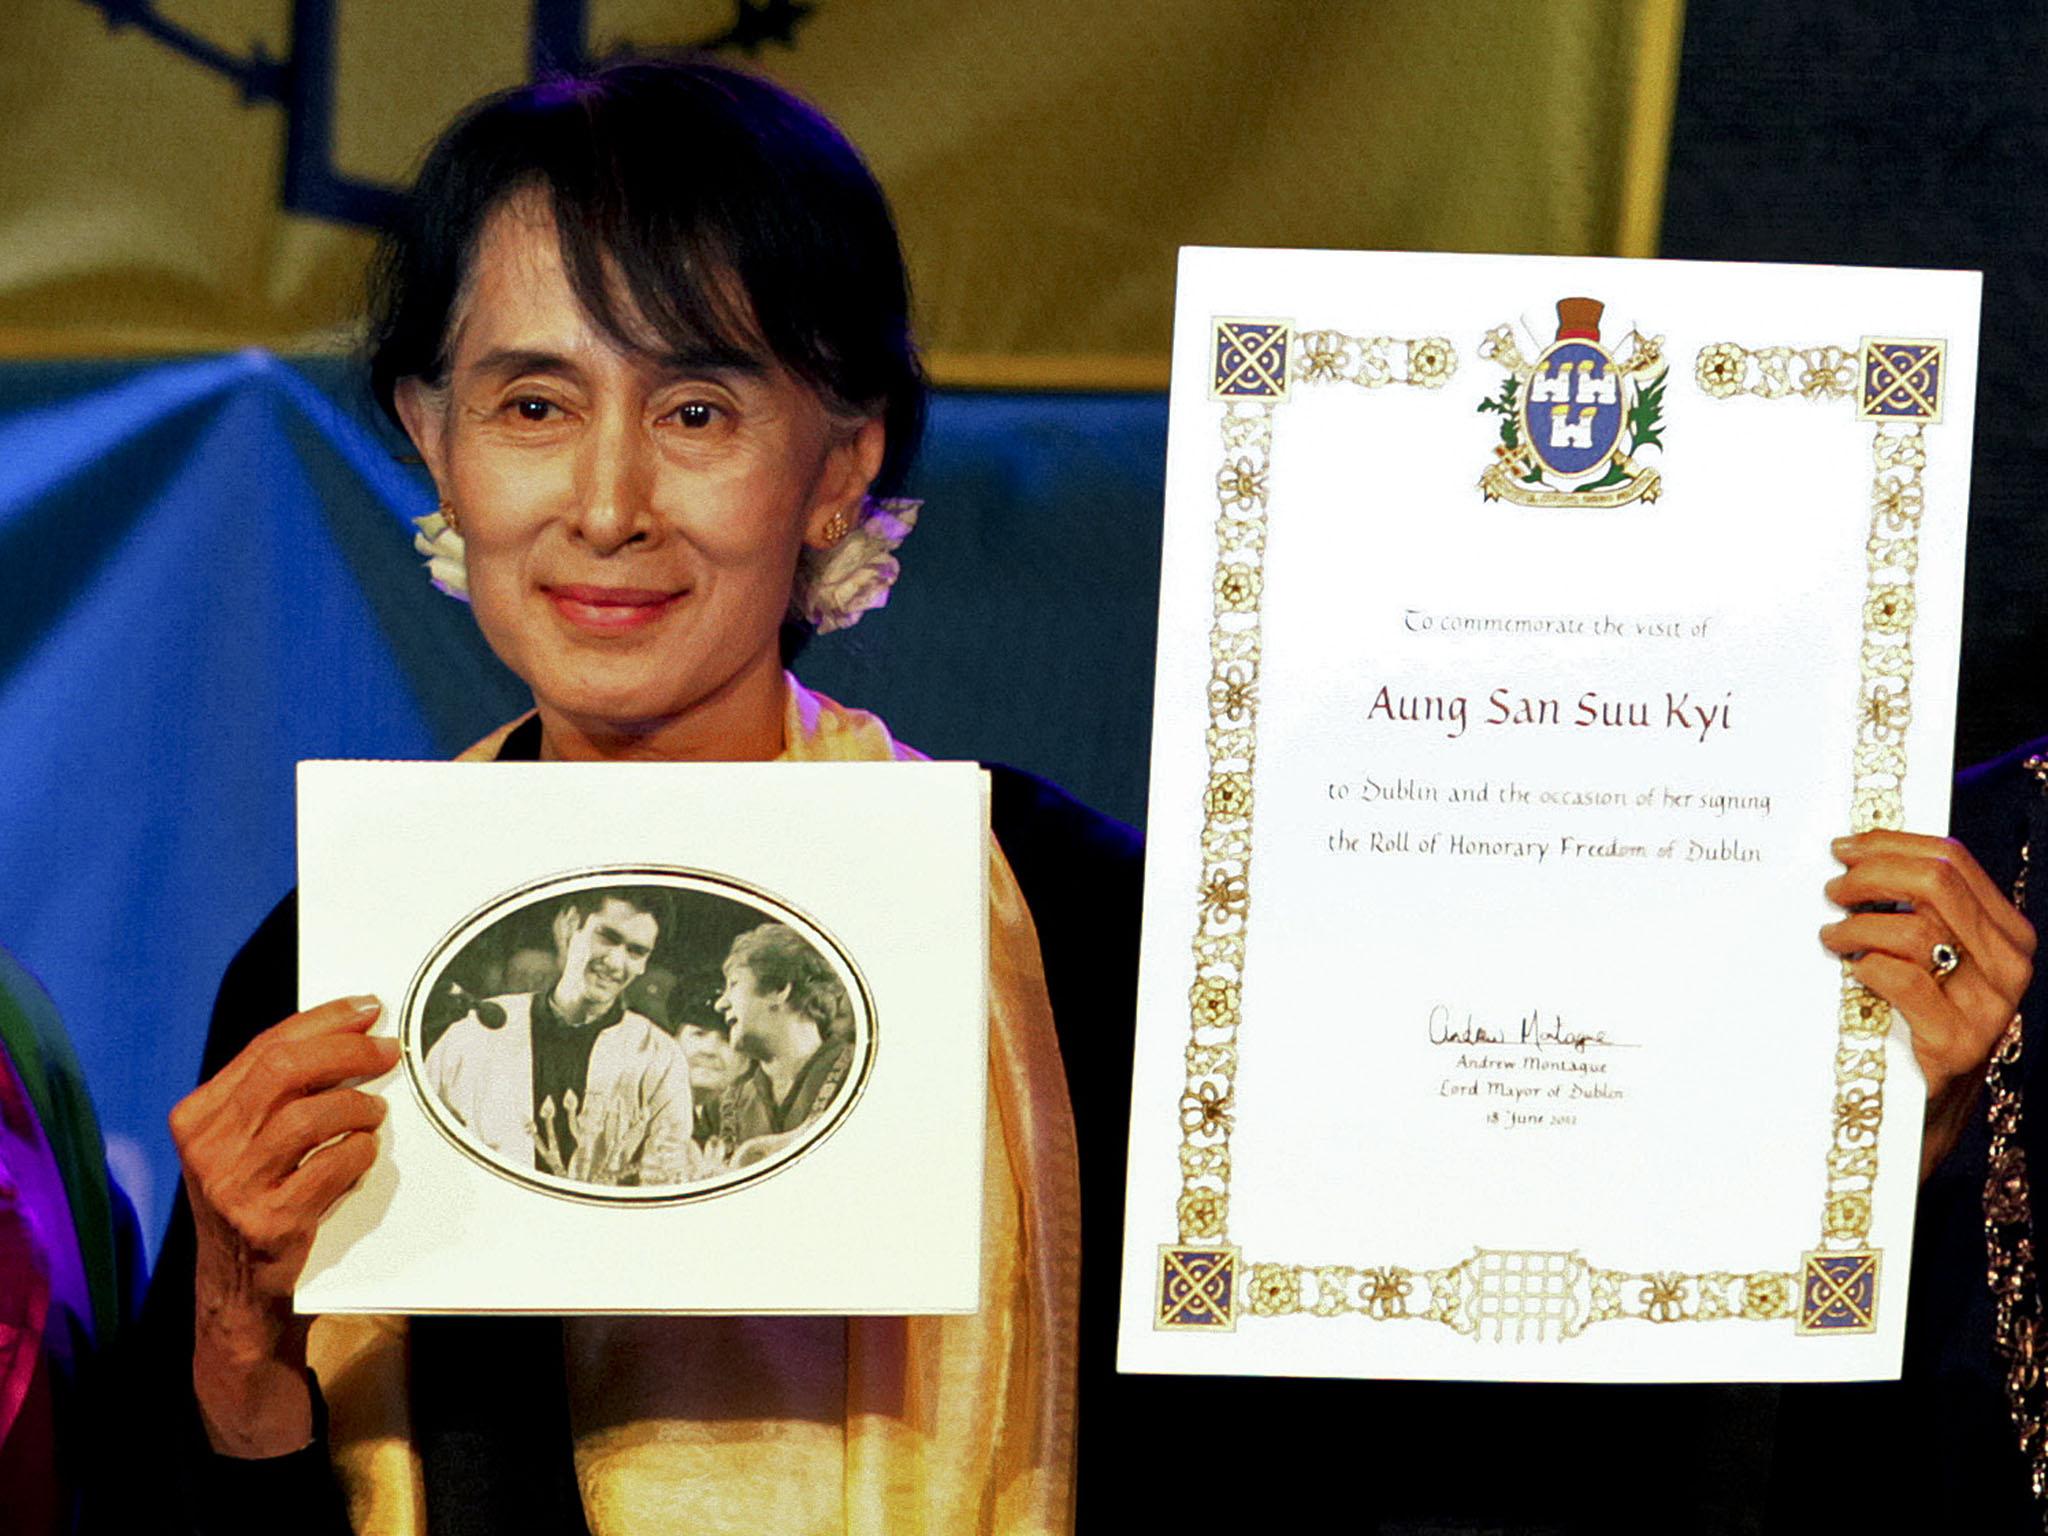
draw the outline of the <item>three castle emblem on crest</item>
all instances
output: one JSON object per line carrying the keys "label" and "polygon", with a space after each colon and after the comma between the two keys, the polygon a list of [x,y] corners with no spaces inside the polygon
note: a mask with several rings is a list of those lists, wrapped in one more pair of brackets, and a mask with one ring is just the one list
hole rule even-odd
{"label": "three castle emblem on crest", "polygon": [[1601,341],[1602,302],[1585,296],[1559,299],[1557,338],[1531,362],[1523,355],[1510,324],[1497,325],[1479,346],[1480,355],[1499,364],[1509,373],[1496,395],[1480,403],[1478,410],[1500,416],[1500,444],[1478,484],[1484,498],[1534,506],[1610,507],[1656,499],[1662,486],[1658,470],[1639,462],[1644,449],[1661,448],[1662,400],[1667,371],[1660,337],[1646,337],[1633,329],[1622,340],[1619,359]]}

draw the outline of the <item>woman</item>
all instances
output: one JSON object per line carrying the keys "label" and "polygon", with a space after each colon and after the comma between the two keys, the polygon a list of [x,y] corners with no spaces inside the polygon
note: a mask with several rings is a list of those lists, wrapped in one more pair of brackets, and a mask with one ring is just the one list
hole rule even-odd
{"label": "woman", "polygon": [[679,983],[671,995],[669,1019],[688,1065],[693,1103],[693,1141],[714,1159],[728,1158],[731,1148],[721,1129],[721,1105],[728,1092],[742,1079],[761,1069],[735,1049],[731,1041],[732,1022],[715,1007],[724,985],[723,973],[708,966]]}
{"label": "woman", "polygon": [[[1119,1529],[1125,1498],[1155,1519],[1162,1489],[1180,1489],[1208,1525],[1273,1516],[1277,1497],[1339,1490],[1362,1521],[1377,1506],[1428,1515],[1456,1497],[1490,1515],[1656,1511],[1721,1490],[1723,1465],[1674,1466],[1715,1430],[1700,1411],[1642,1413],[1635,1397],[1529,1389],[1112,1378],[1121,1126],[1128,1109],[1134,846],[1044,787],[997,776],[996,835],[1032,903],[1027,913],[1001,865],[994,878],[995,1104],[998,1238],[987,1334],[968,1321],[562,1323],[545,1319],[416,1319],[407,1332],[291,1317],[288,1299],[320,1212],[369,1165],[378,1106],[345,1084],[391,1066],[368,998],[290,1015],[292,908],[280,907],[228,973],[201,1086],[174,1117],[191,1202],[166,1243],[150,1318],[175,1495],[202,1529],[393,1530],[775,1530],[1008,1531],[1064,1527],[1071,1423],[1073,1179],[1058,1066],[1046,1053],[1044,988],[1060,1021],[1090,1183],[1085,1246],[1095,1256],[1080,1325],[1107,1454],[1083,1462],[1082,1504],[1093,1529]],[[831,625],[870,588],[857,573],[835,609],[833,552],[895,536],[866,497],[895,489],[915,442],[922,397],[905,335],[901,263],[879,194],[830,127],[759,83],[712,68],[645,65],[493,99],[455,128],[430,159],[382,288],[372,377],[431,469],[445,508],[427,527],[443,582],[467,585],[486,637],[535,692],[536,714],[487,740],[474,755],[684,759],[899,750],[878,725],[784,682],[777,633],[790,605]],[[1929,1075],[1931,1153],[1957,1137],[1979,1065],[2023,986],[2031,935],[1954,847],[1869,833],[1845,846],[1844,903],[1916,902],[1913,913],[1856,912],[1824,937],[1907,1016]],[[1537,1416],[1603,1453],[1600,1478],[1560,1477],[1558,1435],[1515,1431]],[[1926,972],[1935,942],[1960,943],[1964,959],[1942,985]]]}
{"label": "woman", "polygon": [[[2037,1533],[2048,1520],[2048,1436],[2043,1435],[2044,1383],[2030,1335],[2041,1315],[2041,1275],[2023,1260],[2034,1230],[2026,1186],[2027,1151],[2044,1158],[2039,1108],[2030,1124],[2021,1111],[2020,1085],[2044,1060],[2037,1045],[2021,1050],[2024,1017],[2048,1018],[2048,998],[2032,973],[2035,933],[2022,910],[2030,852],[2048,845],[2048,765],[2039,742],[1959,777],[1951,841],[1878,830],[1842,840],[1835,849],[1847,868],[1827,889],[1850,915],[1822,930],[1822,940],[1864,985],[1892,1003],[1911,1031],[1912,1048],[1926,1080],[1926,1118],[1902,1381],[1785,1389],[1779,1416],[1772,1494],[1773,1529],[1808,1528],[1817,1517],[1891,1529]],[[1993,1124],[2004,1127],[1994,1163]]]}
{"label": "woman", "polygon": [[[1634,1385],[1122,1377],[1113,1409],[1123,1424],[1189,1426],[1169,1437],[1141,1438],[1120,1459],[1118,1484],[1104,1487],[1101,1456],[1082,1455],[1082,1530],[1142,1529],[1167,1485],[1218,1525],[1253,1525],[1291,1507],[1341,1509],[1343,1528],[1395,1536],[1553,1536],[1570,1533],[1869,1530],[2018,1535],[2043,1529],[2011,1423],[1985,1271],[1985,1064],[2030,986],[2034,931],[2008,898],[2023,846],[2048,850],[2048,795],[2015,757],[1959,786],[1955,827],[1983,856],[1989,876],[1961,841],[1870,830],[1834,845],[1844,869],[1825,889],[1845,914],[1819,931],[1820,944],[1898,1010],[1925,1079],[1923,1177],[1903,1381],[1826,1386]],[[1705,912],[1693,936],[1702,965],[1741,964]],[[1918,1083],[1894,1081],[1888,1110],[1914,1112]],[[2048,1020],[2048,998],[2035,986],[2028,1007]],[[2033,1136],[2037,1167],[2048,1152]]]}
{"label": "woman", "polygon": [[735,1166],[747,1166],[773,1153],[829,1108],[844,1082],[853,1057],[852,1012],[842,984],[820,955],[788,925],[767,922],[734,939],[723,967],[725,985],[715,1006],[730,1023],[732,1047],[761,1069],[733,1083],[720,1102],[719,1119],[733,1148]]}
{"label": "woman", "polygon": [[[370,369],[376,395],[419,448],[442,502],[423,529],[440,583],[466,591],[489,644],[532,688],[536,709],[466,755],[586,761],[914,757],[877,720],[802,690],[781,668],[784,622],[849,623],[895,572],[887,556],[914,514],[873,498],[898,487],[922,426],[923,381],[906,329],[906,277],[885,201],[856,154],[825,120],[764,82],[708,64],[638,63],[486,99],[432,150],[377,283]],[[372,1162],[381,1104],[350,1084],[391,1068],[394,1042],[369,1034],[378,1000],[347,998],[289,1016],[292,911],[274,913],[223,981],[203,1082],[172,1114],[186,1185],[151,1300],[154,1371],[185,1434],[177,1475],[198,1529],[584,1530],[1041,1532],[1068,1527],[1072,1484],[1075,1149],[1032,918],[1000,853],[991,858],[991,1097],[983,1308],[975,1317],[899,1319],[295,1319],[289,1299],[321,1214]],[[998,791],[998,839],[1060,849],[1069,875],[1132,889],[1133,849],[1079,809],[1015,781]]]}
{"label": "woman", "polygon": [[1827,896],[1849,914],[1820,930],[1823,945],[1842,957],[1854,978],[1893,1005],[1908,1025],[1915,1057],[1926,1080],[1926,1105],[1920,1173],[1923,1183],[1957,1146],[1978,1102],[1985,1066],[2031,982],[2035,934],[2030,924],[1961,842],[1879,829],[1836,841],[1834,852],[1847,869],[1826,886]]}

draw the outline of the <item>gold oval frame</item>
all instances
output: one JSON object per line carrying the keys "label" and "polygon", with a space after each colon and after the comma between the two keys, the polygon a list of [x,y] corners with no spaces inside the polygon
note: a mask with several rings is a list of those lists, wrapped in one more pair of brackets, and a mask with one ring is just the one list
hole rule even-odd
{"label": "gold oval frame", "polygon": [[[686,866],[621,863],[547,874],[504,893],[470,912],[432,947],[411,978],[400,1019],[401,1060],[415,1099],[437,1131],[460,1152],[495,1175],[547,1196],[608,1207],[668,1207],[722,1197],[758,1184],[802,1160],[843,1125],[864,1093],[879,1047],[878,1019],[866,978],[843,944],[821,923],[786,898],[736,876]],[[587,889],[626,885],[653,886],[727,900],[794,928],[833,967],[853,1008],[855,1059],[832,1107],[796,1143],[746,1169],[681,1185],[597,1185],[565,1179],[529,1166],[519,1168],[486,1146],[455,1117],[425,1079],[421,1037],[424,1006],[455,957],[496,924],[537,903]]]}

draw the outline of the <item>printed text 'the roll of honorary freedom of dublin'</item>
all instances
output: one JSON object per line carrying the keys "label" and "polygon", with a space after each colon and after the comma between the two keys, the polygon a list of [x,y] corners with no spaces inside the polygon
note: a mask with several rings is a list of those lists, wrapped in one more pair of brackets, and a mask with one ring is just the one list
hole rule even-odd
{"label": "printed text 'the roll of honorary freedom of dublin'", "polygon": [[1728,836],[1714,839],[1676,838],[1655,846],[1616,839],[1586,840],[1565,834],[1554,838],[1479,837],[1453,832],[1362,832],[1351,834],[1340,831],[1328,836],[1330,852],[1516,859],[1543,864],[1554,855],[1559,859],[1640,860],[1655,859],[1682,862],[1762,862],[1762,850]]}

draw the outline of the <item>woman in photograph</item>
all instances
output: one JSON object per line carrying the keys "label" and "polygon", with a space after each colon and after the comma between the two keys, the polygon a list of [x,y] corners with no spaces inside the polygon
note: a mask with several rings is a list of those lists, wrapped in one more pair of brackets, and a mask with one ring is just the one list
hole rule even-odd
{"label": "woman in photograph", "polygon": [[827,1112],[844,1084],[853,1057],[852,1010],[840,980],[818,952],[786,924],[768,922],[735,938],[723,968],[725,984],[715,1006],[730,1022],[732,1048],[759,1068],[734,1082],[720,1102],[719,1121],[731,1145],[733,1166],[750,1166],[795,1140],[804,1127]]}
{"label": "woman in photograph", "polygon": [[728,1093],[742,1080],[761,1071],[758,1065],[741,1054],[731,1042],[732,1021],[716,1006],[724,988],[724,976],[714,965],[694,974],[674,992],[669,1017],[688,1066],[693,1102],[693,1139],[708,1161],[721,1161],[730,1156],[731,1145],[723,1133],[722,1105]]}
{"label": "woman in photograph", "polygon": [[[1066,1028],[1095,1030],[1129,1000],[1100,1001],[1100,962],[1051,930],[1134,933],[1135,838],[1025,775],[998,775],[991,879],[990,1075],[982,1308],[972,1316],[894,1318],[301,1319],[290,1300],[321,1215],[372,1163],[382,1105],[352,1085],[392,1068],[396,1042],[370,1033],[379,1001],[356,997],[293,1013],[294,908],[281,905],[229,969],[217,1006],[200,1085],[171,1116],[185,1178],[146,1319],[158,1441],[169,1444],[182,1519],[198,1530],[1033,1533],[1072,1524],[1079,1194],[1074,1125],[1048,996],[1081,998]],[[635,62],[488,97],[454,124],[430,153],[374,283],[369,369],[375,396],[417,447],[441,500],[420,534],[437,585],[467,595],[486,640],[532,690],[535,708],[464,755],[472,761],[914,760],[879,719],[806,690],[783,669],[792,630],[840,628],[883,599],[916,508],[893,499],[919,441],[925,386],[907,325],[907,278],[886,202],[858,155],[825,119],[771,85],[710,63]],[[768,1115],[784,1131],[838,1036],[792,986],[799,1018],[774,1017],[773,942],[764,938],[727,966],[727,1010],[738,1045],[758,1033],[764,1076],[788,1068]],[[1023,848],[1040,913],[1057,908],[1044,947],[1004,849]]]}

